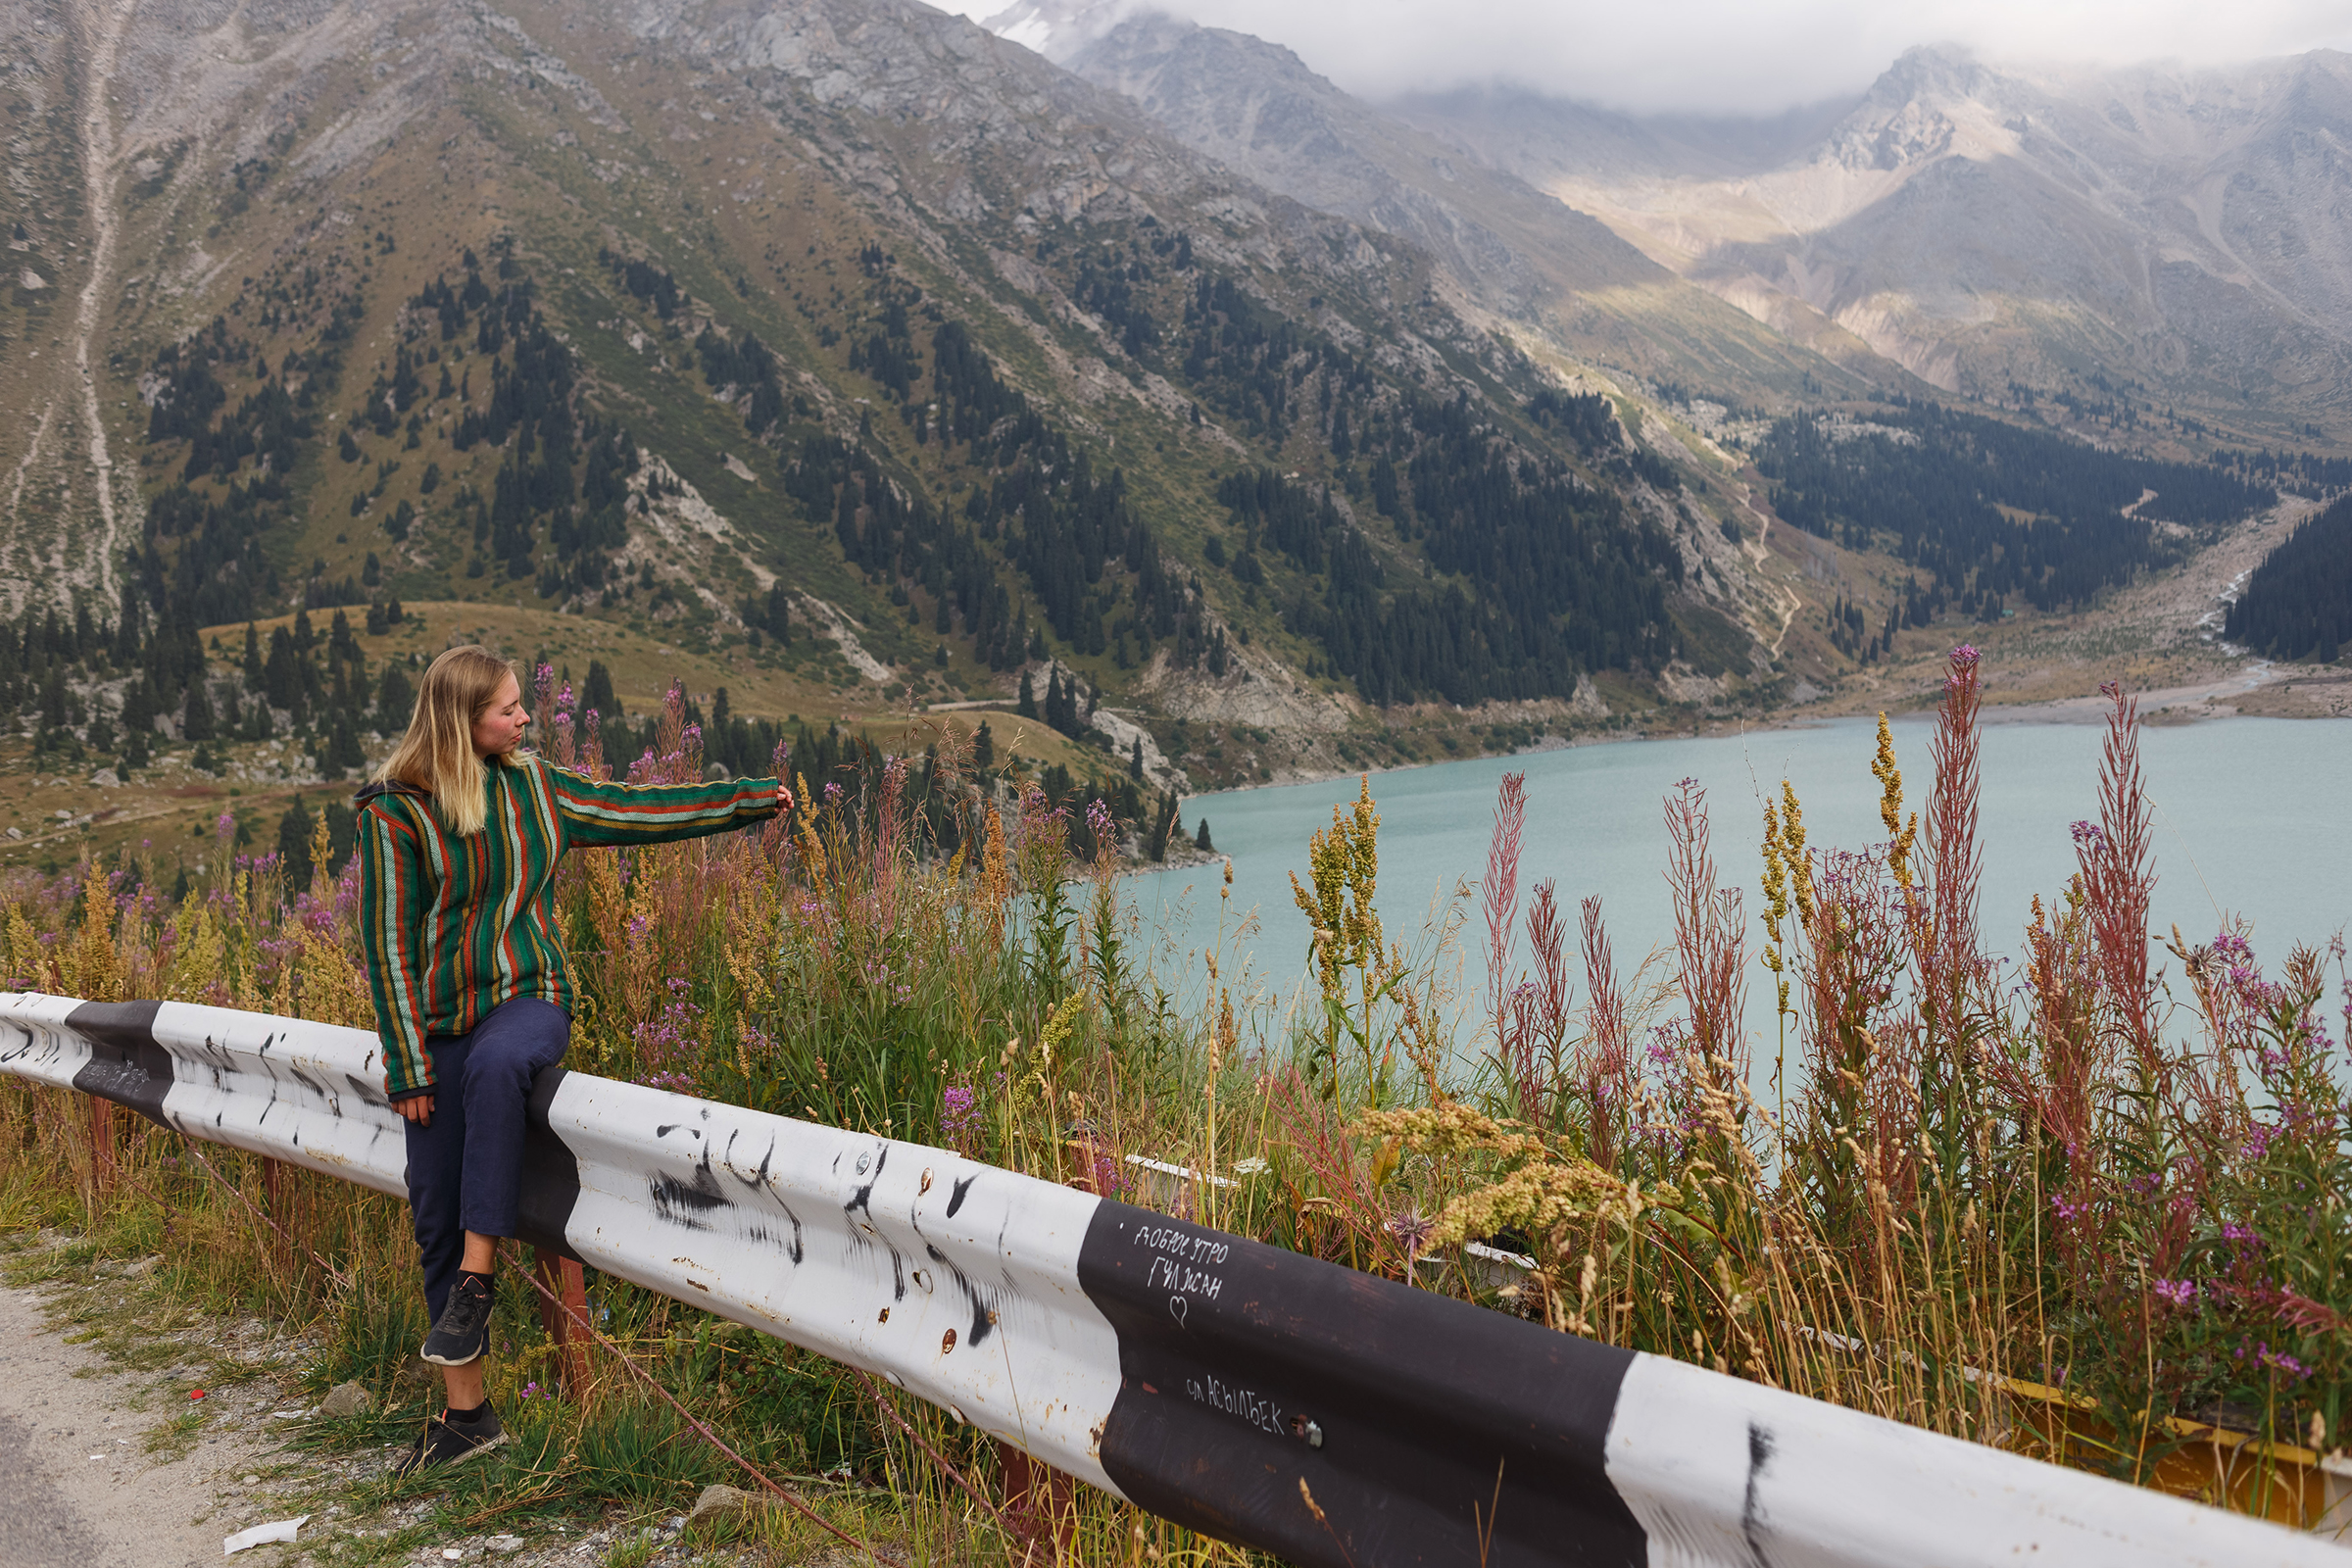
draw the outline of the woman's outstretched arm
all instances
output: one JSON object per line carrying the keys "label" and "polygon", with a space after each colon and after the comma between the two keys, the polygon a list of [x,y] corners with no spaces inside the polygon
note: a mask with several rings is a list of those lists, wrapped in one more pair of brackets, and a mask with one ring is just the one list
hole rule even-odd
{"label": "woman's outstretched arm", "polygon": [[711,783],[637,785],[614,781],[599,781],[550,764],[547,775],[564,827],[566,847],[660,844],[728,831],[765,819],[793,805],[791,793],[778,778],[751,778]]}

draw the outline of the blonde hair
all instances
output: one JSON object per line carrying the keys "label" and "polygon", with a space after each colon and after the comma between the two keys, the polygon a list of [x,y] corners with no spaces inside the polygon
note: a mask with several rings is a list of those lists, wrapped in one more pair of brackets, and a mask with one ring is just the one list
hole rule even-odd
{"label": "blonde hair", "polygon": [[[485,760],[473,749],[473,726],[514,671],[507,662],[479,645],[462,645],[443,651],[426,670],[408,730],[376,777],[429,790],[444,826],[463,837],[483,831],[487,816]],[[495,759],[504,764],[512,754]]]}

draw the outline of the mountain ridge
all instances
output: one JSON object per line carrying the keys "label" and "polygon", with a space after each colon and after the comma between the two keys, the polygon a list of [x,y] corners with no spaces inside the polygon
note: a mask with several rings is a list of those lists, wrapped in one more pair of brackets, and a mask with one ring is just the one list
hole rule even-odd
{"label": "mountain ridge", "polygon": [[1939,46],[1909,51],[1842,112],[1803,111],[1763,139],[1774,153],[1738,169],[1713,168],[1633,118],[1467,93],[1396,103],[1398,115],[1599,216],[1654,260],[1785,331],[1837,323],[1943,389],[2014,409],[2101,377],[2142,382],[2146,402],[2189,408],[2251,442],[2305,435],[2314,418],[2352,434],[2352,288],[2343,262],[2344,142],[2352,135],[2352,58],[2327,51],[2235,69],[2019,72]]}

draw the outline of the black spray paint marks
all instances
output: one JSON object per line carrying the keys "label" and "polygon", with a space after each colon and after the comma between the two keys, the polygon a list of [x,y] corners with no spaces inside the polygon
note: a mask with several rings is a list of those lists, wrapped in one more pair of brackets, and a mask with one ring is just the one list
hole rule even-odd
{"label": "black spray paint marks", "polygon": [[[757,1170],[747,1175],[734,1162],[733,1153],[735,1143],[740,1134],[738,1129],[729,1133],[721,1162],[742,1187],[759,1195],[777,1208],[791,1224],[791,1237],[787,1249],[790,1259],[798,1267],[805,1259],[804,1227],[799,1216],[774,1189],[768,1180],[777,1146],[776,1138],[771,1134]],[[771,1244],[776,1238],[763,1226],[755,1224],[746,1233],[751,1240]]]}
{"label": "black spray paint marks", "polygon": [[925,1250],[928,1258],[943,1267],[952,1275],[972,1313],[971,1323],[964,1337],[967,1346],[976,1347],[986,1341],[995,1326],[996,1314],[983,1292],[955,1260],[926,1239]]}
{"label": "black spray paint marks", "polygon": [[680,1181],[666,1173],[660,1173],[653,1178],[649,1186],[657,1216],[665,1222],[694,1230],[712,1230],[711,1223],[703,1216],[727,1205],[722,1196]]}
{"label": "black spray paint marks", "polygon": [[946,1213],[949,1218],[956,1217],[977,1177],[976,1173],[955,1180]]}
{"label": "black spray paint marks", "polygon": [[[873,1159],[871,1170],[863,1184],[856,1189],[851,1199],[844,1206],[845,1216],[863,1210],[870,1225],[872,1219],[871,1197],[886,1165],[890,1147],[885,1143],[877,1152]],[[859,1171],[864,1171],[863,1156],[859,1155]]]}
{"label": "black spray paint marks", "polygon": [[1747,1427],[1748,1465],[1741,1513],[1741,1533],[1751,1554],[1751,1560],[1759,1568],[1768,1563],[1763,1536],[1766,1523],[1758,1488],[1776,1449],[1771,1431],[1750,1420]]}
{"label": "black spray paint marks", "polygon": [[[1143,1508],[1309,1568],[1406,1563],[1449,1567],[1564,1564],[1629,1568],[1647,1562],[1646,1536],[1606,1476],[1604,1444],[1631,1354],[1495,1312],[1108,1200],[1099,1203],[1078,1256],[1079,1284],[1116,1330],[1122,1382],[1098,1450],[1110,1479]],[[1321,1520],[1302,1501],[1302,1480],[1323,1511]]]}
{"label": "black spray paint marks", "polygon": [[152,1002],[83,1003],[67,1017],[66,1025],[90,1043],[91,1058],[75,1073],[73,1088],[130,1107],[160,1125],[169,1126],[164,1115],[164,1102],[175,1078],[171,1054],[155,1041],[153,1027],[161,1003]]}

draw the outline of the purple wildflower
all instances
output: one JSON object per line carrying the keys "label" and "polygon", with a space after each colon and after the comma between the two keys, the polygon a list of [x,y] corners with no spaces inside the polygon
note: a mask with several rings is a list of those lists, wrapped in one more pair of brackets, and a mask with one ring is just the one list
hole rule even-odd
{"label": "purple wildflower", "polygon": [[942,1137],[952,1147],[963,1152],[969,1152],[978,1131],[981,1112],[974,1090],[966,1084],[957,1083],[947,1086],[943,1092]]}

